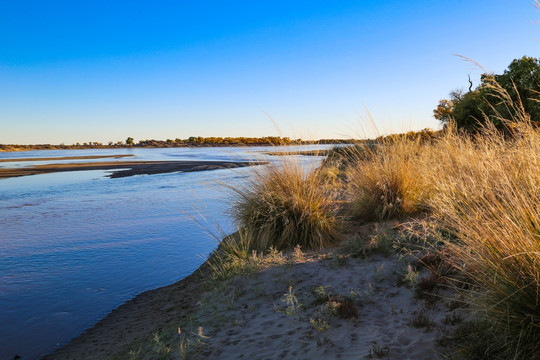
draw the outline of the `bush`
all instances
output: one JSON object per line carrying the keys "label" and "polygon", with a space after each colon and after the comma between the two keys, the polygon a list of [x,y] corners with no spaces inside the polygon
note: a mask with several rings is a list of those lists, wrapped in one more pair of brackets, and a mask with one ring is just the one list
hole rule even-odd
{"label": "bush", "polygon": [[283,161],[254,169],[255,173],[245,186],[233,190],[235,197],[231,212],[239,229],[249,232],[252,239],[252,248],[259,251],[265,251],[271,247],[277,250],[291,249],[298,245],[305,249],[318,249],[325,246],[333,241],[338,223],[336,216],[339,207],[336,198],[337,192],[331,181],[314,168],[308,169],[290,159],[283,159]]}
{"label": "bush", "polygon": [[382,220],[406,214],[411,214],[419,211],[424,198],[427,194],[428,187],[422,180],[422,171],[418,168],[419,160],[428,145],[424,144],[418,139],[410,139],[406,137],[384,138],[375,145],[358,148],[347,170],[348,194],[351,215],[355,218],[364,221]]}

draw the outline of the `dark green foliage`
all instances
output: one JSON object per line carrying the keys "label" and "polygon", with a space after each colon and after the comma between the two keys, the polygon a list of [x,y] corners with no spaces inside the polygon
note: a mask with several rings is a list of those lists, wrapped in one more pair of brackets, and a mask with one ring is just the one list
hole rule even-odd
{"label": "dark green foliage", "polygon": [[[500,84],[503,88],[507,90],[513,101],[517,102],[519,97],[523,104],[525,111],[530,115],[533,122],[540,122],[540,103],[537,101],[540,89],[540,58],[525,57],[514,60],[504,72],[502,75],[495,75],[494,80]],[[508,118],[509,114],[505,114],[506,109],[498,105],[498,110],[500,110],[502,115]]]}
{"label": "dark green foliage", "polygon": [[[499,129],[512,134],[512,123],[516,115],[517,108],[522,108],[529,115],[532,122],[540,124],[540,104],[537,100],[540,90],[540,59],[525,56],[520,59],[515,59],[501,75],[482,74],[481,83],[477,88],[466,93],[459,91],[453,91],[450,95],[450,100],[442,100],[434,113],[436,118],[446,124],[450,119],[454,120],[458,128],[470,132],[478,131],[487,118]],[[508,104],[510,103],[516,104],[516,108]],[[503,100],[505,96],[509,98]]]}
{"label": "dark green foliage", "polygon": [[454,102],[453,117],[458,128],[471,132],[475,131],[482,125],[480,125],[484,120],[484,113],[489,113],[489,106],[485,99],[485,95],[481,91],[475,90],[462,95],[458,98],[453,99]]}

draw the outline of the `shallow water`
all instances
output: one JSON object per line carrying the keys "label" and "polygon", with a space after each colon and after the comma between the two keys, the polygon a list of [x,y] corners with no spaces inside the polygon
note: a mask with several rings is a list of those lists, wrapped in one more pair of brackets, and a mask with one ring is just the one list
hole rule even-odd
{"label": "shallow water", "polygon": [[[143,291],[170,284],[187,276],[203,263],[206,257],[218,244],[193,218],[203,213],[211,225],[218,224],[226,231],[232,231],[226,212],[231,197],[217,183],[239,184],[252,172],[253,167],[212,171],[135,176],[115,179],[106,178],[107,171],[88,171],[66,172],[5,179],[0,180],[0,359],[12,359],[16,354],[25,359],[34,359],[65,343],[104,316],[114,308]],[[132,154],[136,156],[119,160],[225,160],[232,161],[255,160],[257,152],[280,149],[260,148],[203,148],[60,150],[0,153],[0,158],[6,158]],[[5,162],[1,166],[32,166],[34,162]],[[297,156],[297,160],[313,164],[313,158]],[[94,159],[78,161],[101,161]],[[46,161],[53,164],[61,161]]]}

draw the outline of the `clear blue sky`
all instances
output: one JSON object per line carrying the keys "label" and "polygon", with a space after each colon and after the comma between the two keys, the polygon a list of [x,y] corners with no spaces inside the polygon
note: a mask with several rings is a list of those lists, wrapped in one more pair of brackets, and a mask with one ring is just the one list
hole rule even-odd
{"label": "clear blue sky", "polygon": [[509,0],[311,1],[54,1],[0,1],[0,143],[70,143],[90,141],[119,141],[131,136],[137,140],[200,136],[256,136],[279,135],[268,116],[276,121],[284,136],[311,138],[355,137],[361,135],[359,123],[367,107],[382,132],[439,127],[431,111],[454,88],[466,87],[468,73],[477,82],[480,71],[451,54],[459,54],[472,58],[496,73],[502,72],[513,59],[524,55],[538,56],[540,34],[540,15],[529,0]]}

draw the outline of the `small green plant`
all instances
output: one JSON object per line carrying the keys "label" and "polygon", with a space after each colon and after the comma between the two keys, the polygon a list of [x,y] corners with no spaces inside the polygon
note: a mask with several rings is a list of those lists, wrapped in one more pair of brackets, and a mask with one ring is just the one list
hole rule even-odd
{"label": "small green plant", "polygon": [[384,281],[386,277],[384,271],[384,264],[381,264],[380,266],[376,268],[374,276],[375,281],[376,281],[380,283]]}
{"label": "small green plant", "polygon": [[326,303],[328,300],[330,295],[329,288],[330,290],[330,285],[325,286],[321,285],[316,287],[312,290],[313,295],[315,296],[315,300],[313,301],[313,305],[318,305]]}
{"label": "small green plant", "polygon": [[130,350],[128,353],[129,359],[131,360],[135,360],[139,359],[140,353],[141,355],[142,348],[140,347],[136,350]]}
{"label": "small green plant", "polygon": [[377,253],[388,257],[392,252],[392,238],[387,232],[381,232],[368,237],[357,234],[353,235],[347,243],[345,248],[348,254],[349,254],[353,257],[365,258],[372,254]]}
{"label": "small green plant", "polygon": [[183,334],[182,333],[180,326],[178,329],[178,333],[180,337],[179,349],[180,355],[182,360],[186,360],[188,355],[188,340],[187,340],[185,335]]}
{"label": "small green plant", "polygon": [[338,268],[343,266],[346,264],[347,260],[347,258],[334,252],[335,253],[332,253],[329,259],[329,263],[330,267],[334,268]]}
{"label": "small green plant", "polygon": [[412,267],[413,266],[409,264],[407,267],[407,271],[404,277],[405,284],[410,287],[415,287],[418,282],[419,272]]}
{"label": "small green plant", "polygon": [[372,303],[374,302],[373,297],[375,290],[372,284],[368,283],[368,288],[359,294],[358,302],[362,305]]}
{"label": "small green plant", "polygon": [[295,246],[293,253],[293,258],[296,262],[300,262],[304,260],[305,259],[305,255],[302,250],[300,244],[299,244]]}
{"label": "small green plant", "polygon": [[161,358],[169,360],[168,359],[170,358],[171,348],[170,346],[165,345],[165,343],[161,340],[160,335],[159,333],[155,333],[153,337],[154,345],[154,350],[157,355]]}
{"label": "small green plant", "polygon": [[225,298],[226,309],[229,310],[233,310],[234,308],[236,296],[236,289],[233,287],[229,293]]}
{"label": "small green plant", "polygon": [[286,305],[283,309],[277,306],[273,306],[276,311],[282,312],[289,316],[294,317],[296,316],[298,311],[302,306],[299,302],[296,296],[293,291],[292,286],[288,286],[288,293],[283,294],[281,301],[283,303]]}
{"label": "small green plant", "polygon": [[319,317],[318,316],[314,318],[310,318],[309,321],[310,323],[313,327],[315,329],[319,332],[322,332],[328,330],[329,326],[327,322]]}
{"label": "small green plant", "polygon": [[203,327],[198,327],[195,335],[190,337],[183,333],[180,327],[178,329],[178,334],[180,338],[179,349],[181,359],[184,360],[193,356],[199,353],[203,348],[207,346],[207,342],[208,337],[203,333]]}
{"label": "small green plant", "polygon": [[349,291],[349,297],[354,300],[356,300],[359,296],[359,292],[355,289],[351,288]]}

